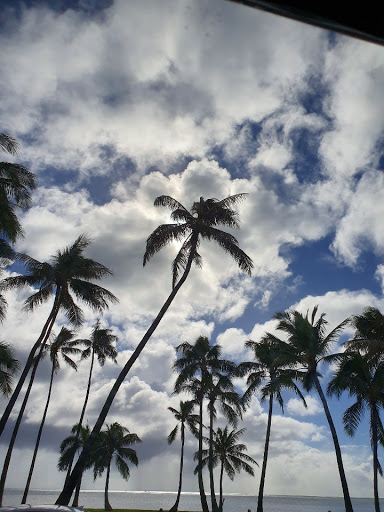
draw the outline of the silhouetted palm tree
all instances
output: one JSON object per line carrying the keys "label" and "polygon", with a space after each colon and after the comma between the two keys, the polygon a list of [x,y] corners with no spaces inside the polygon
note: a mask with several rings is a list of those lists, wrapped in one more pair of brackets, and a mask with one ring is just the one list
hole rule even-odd
{"label": "silhouetted palm tree", "polygon": [[74,332],[62,326],[61,332],[55,338],[46,348],[50,358],[52,365],[47,399],[39,429],[35,445],[34,451],[26,484],[21,503],[25,504],[26,502],[33,473],[42,433],[44,426],[50,402],[54,377],[60,369],[60,356],[63,358],[64,362],[72,368],[77,371],[77,365],[70,356],[78,355],[82,351],[77,347],[82,340],[74,339]]}
{"label": "silhouetted palm tree", "polygon": [[[88,425],[80,427],[80,434],[77,438],[76,434],[78,430],[78,424],[75,424],[71,430],[71,435],[63,440],[60,446],[60,456],[58,464],[58,469],[61,471],[67,470],[70,463],[73,459],[75,455],[86,443],[90,434],[90,429]],[[76,487],[74,498],[72,506],[77,508],[82,480],[82,474]],[[91,449],[84,471],[90,469],[94,463],[93,451]]]}
{"label": "silhouetted palm tree", "polygon": [[90,239],[85,235],[80,235],[72,245],[67,247],[62,251],[58,251],[48,262],[42,263],[26,255],[20,255],[20,259],[26,264],[27,274],[7,278],[0,282],[0,291],[26,286],[38,287],[38,291],[29,297],[24,304],[24,309],[32,311],[53,296],[54,302],[48,318],[37,340],[31,350],[21,375],[9,402],[0,421],[0,435],[1,435],[28,373],[32,366],[36,352],[46,343],[59,311],[63,309],[70,323],[77,326],[81,324],[83,318],[81,310],[74,300],[73,295],[94,310],[100,312],[109,307],[107,302],[117,302],[117,298],[109,291],[93,283],[92,280],[98,280],[112,273],[106,266],[84,256],[84,250],[90,245]]}
{"label": "silhouetted palm tree", "polygon": [[262,402],[268,399],[269,403],[266,435],[262,468],[259,487],[257,512],[263,512],[263,499],[270,438],[274,398],[278,402],[283,412],[283,399],[281,393],[282,389],[288,389],[295,392],[302,400],[306,407],[306,403],[302,394],[294,381],[299,377],[298,371],[286,368],[278,364],[278,359],[281,353],[284,349],[284,344],[279,338],[267,332],[263,337],[260,342],[256,342],[249,340],[245,343],[246,347],[250,349],[254,352],[254,362],[245,362],[240,364],[237,371],[239,376],[243,376],[249,374],[247,380],[247,388],[243,396],[244,403],[249,403],[253,395],[260,389],[260,397]]}
{"label": "silhouetted palm tree", "polygon": [[180,401],[180,406],[179,411],[169,406],[168,408],[174,415],[178,422],[174,429],[172,430],[167,439],[169,444],[173,443],[176,438],[179,431],[179,426],[180,424],[181,449],[179,479],[178,490],[175,504],[171,507],[169,512],[177,512],[179,504],[182,486],[183,465],[184,459],[185,429],[186,424],[195,436],[199,435],[196,426],[199,422],[199,416],[192,412],[195,405],[194,401]]}
{"label": "silhouetted palm tree", "polygon": [[[238,444],[239,439],[246,429],[228,431],[227,425],[224,429],[218,428],[214,434],[213,447],[213,452],[214,456],[213,461],[214,466],[220,465],[220,480],[219,487],[220,491],[219,506],[219,511],[222,512],[223,508],[223,476],[224,470],[232,481],[234,478],[235,474],[243,470],[254,477],[254,472],[250,464],[254,464],[258,465],[256,461],[251,457],[243,452],[247,450],[245,444]],[[204,450],[203,453],[202,465],[203,467],[209,463],[209,450]],[[198,454],[195,454],[195,461],[199,458]],[[209,438],[205,438],[205,442],[209,442]],[[198,465],[195,471],[195,474],[198,470]]]}
{"label": "silhouetted palm tree", "polygon": [[[8,265],[8,260],[17,257],[17,255],[10,246],[9,242],[14,243],[17,237],[23,235],[23,231],[15,211],[19,209],[24,209],[30,206],[31,199],[30,192],[36,188],[35,176],[23,166],[18,164],[4,162],[0,162],[0,267]],[[0,150],[7,152],[14,155],[17,151],[18,147],[17,141],[12,137],[4,133],[0,133]],[[3,295],[0,293],[0,322],[4,319],[7,303]]]}
{"label": "silhouetted palm tree", "polygon": [[344,343],[348,349],[354,349],[380,357],[384,354],[384,316],[377,308],[369,307],[364,309],[363,313],[360,315],[353,315],[350,320],[355,329],[354,338]]}
{"label": "silhouetted palm tree", "polygon": [[137,435],[133,433],[129,433],[129,430],[116,422],[109,426],[107,425],[106,431],[99,432],[97,446],[95,451],[94,474],[94,479],[102,475],[105,470],[107,470],[106,476],[105,493],[105,510],[112,510],[108,497],[110,472],[113,459],[119,472],[126,481],[130,475],[130,470],[126,460],[138,466],[138,460],[136,451],[129,446],[141,441]]}
{"label": "silhouetted palm tree", "polygon": [[14,358],[14,354],[9,344],[3,341],[0,341],[0,394],[6,397],[11,393],[12,389],[12,382],[20,367],[19,361]]}
{"label": "silhouetted palm tree", "polygon": [[[91,358],[91,362],[90,367],[87,387],[83,406],[78,424],[77,437],[80,435],[80,430],[82,426],[89,397],[94,365],[95,356],[96,357],[100,366],[103,366],[108,358],[116,363],[117,351],[114,345],[118,338],[113,334],[111,329],[106,328],[102,329],[100,327],[100,320],[98,320],[94,326],[91,335],[89,339],[82,339],[81,341],[86,347],[82,354],[81,358],[84,359]],[[68,464],[67,477],[68,478],[72,468],[73,460]]]}
{"label": "silhouetted palm tree", "polygon": [[[176,349],[178,356],[173,369],[179,372],[175,385],[175,392],[179,393],[182,391],[192,393],[199,406],[200,425],[199,426],[199,445],[198,452],[200,456],[198,467],[198,480],[200,496],[203,512],[208,512],[208,505],[204,489],[201,460],[203,447],[203,400],[208,394],[213,385],[213,378],[220,378],[221,372],[232,371],[235,365],[231,362],[220,358],[221,354],[221,345],[210,345],[209,341],[207,337],[200,336],[193,345],[187,342],[180,344]],[[213,509],[217,508],[216,498],[214,490],[212,463],[209,465],[210,475],[211,501]],[[196,373],[200,378],[195,378]],[[211,407],[212,414],[215,410]]]}
{"label": "silhouetted palm tree", "polygon": [[353,512],[353,509],[346,478],[337,434],[327,402],[319,380],[318,364],[322,361],[326,361],[330,359],[328,355],[331,346],[339,336],[344,326],[349,322],[348,318],[326,335],[326,327],[327,323],[324,312],[316,321],[317,305],[313,310],[310,317],[297,311],[288,311],[275,314],[275,318],[279,320],[278,329],[284,331],[288,336],[288,346],[279,359],[280,364],[290,364],[295,365],[305,370],[303,378],[303,386],[309,392],[314,386],[322,403],[332,436],[342,488],[346,512]]}
{"label": "silhouetted palm tree", "polygon": [[328,394],[334,394],[339,398],[343,391],[347,391],[350,396],[356,398],[356,402],[347,409],[342,417],[345,430],[348,435],[353,436],[364,415],[365,409],[368,409],[370,416],[370,433],[373,456],[373,478],[375,512],[380,512],[380,507],[378,489],[378,473],[383,477],[383,472],[378,459],[378,442],[384,445],[384,431],[382,422],[380,418],[380,413],[384,406],[384,359],[379,360],[375,357],[357,352],[345,352],[341,357],[334,375],[328,385]]}
{"label": "silhouetted palm tree", "polygon": [[[201,239],[214,240],[224,251],[229,253],[241,269],[250,275],[253,267],[252,261],[239,247],[235,237],[217,228],[217,226],[226,226],[230,228],[239,228],[237,212],[232,207],[245,198],[246,194],[238,194],[221,200],[200,198],[199,202],[193,203],[191,213],[178,201],[169,196],[160,196],[155,201],[155,206],[163,206],[172,209],[171,219],[176,223],[161,225],[148,237],[143,263],[145,266],[154,255],[164,247],[174,241],[183,241],[182,245],[172,264],[173,288],[171,293],[156,317],[120,373],[108,396],[94,427],[91,435],[96,437],[100,431],[110,408],[117,393],[126,376],[155,330],[188,276],[193,262],[199,266],[201,265],[201,258],[198,251]],[[86,463],[87,453],[84,449],[77,462],[56,503],[58,504],[67,505],[77,481],[82,472],[82,467]]]}
{"label": "silhouetted palm tree", "polygon": [[[213,458],[213,446],[214,430],[213,425],[216,420],[217,414],[216,403],[218,402],[221,410],[224,416],[232,426],[237,426],[238,420],[242,418],[242,414],[244,406],[243,402],[240,396],[235,390],[232,380],[232,376],[228,374],[222,375],[209,374],[207,381],[206,397],[208,401],[207,407],[209,415],[209,462],[208,467],[210,479],[211,500],[212,504],[212,511],[216,512],[218,509],[215,492]],[[231,372],[235,371],[236,365],[230,361],[226,361],[227,365],[227,372],[232,365]]]}

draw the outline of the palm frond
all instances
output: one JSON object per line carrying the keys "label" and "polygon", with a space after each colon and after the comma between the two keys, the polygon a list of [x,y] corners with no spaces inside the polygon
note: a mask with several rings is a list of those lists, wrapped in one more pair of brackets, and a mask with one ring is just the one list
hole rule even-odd
{"label": "palm frond", "polygon": [[231,255],[238,265],[241,270],[245,272],[249,275],[251,275],[253,267],[254,267],[252,259],[243,251],[238,247],[238,243],[237,239],[230,234],[212,227],[210,229],[200,235],[204,238],[213,239],[226,252]]}

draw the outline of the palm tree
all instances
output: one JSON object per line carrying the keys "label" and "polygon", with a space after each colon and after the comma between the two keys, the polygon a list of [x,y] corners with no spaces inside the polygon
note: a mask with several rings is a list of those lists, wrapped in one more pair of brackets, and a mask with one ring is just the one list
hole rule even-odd
{"label": "palm tree", "polygon": [[[71,430],[71,435],[63,440],[60,446],[60,456],[58,464],[58,468],[61,472],[67,470],[70,463],[73,459],[75,455],[85,444],[90,434],[90,429],[88,425],[80,427],[80,435],[76,436],[78,429],[78,424],[75,424]],[[77,508],[82,480],[82,474],[76,487],[74,498],[72,506]],[[91,449],[86,465],[85,470],[89,469],[93,466],[94,460],[93,454]]]}
{"label": "palm tree", "polygon": [[258,499],[257,512],[263,512],[263,501],[265,480],[268,456],[274,400],[276,399],[284,413],[283,400],[281,393],[282,389],[288,389],[294,391],[302,400],[306,407],[306,404],[303,396],[296,384],[294,380],[298,378],[298,372],[277,364],[278,358],[284,348],[284,344],[280,339],[267,332],[263,337],[260,342],[255,342],[249,339],[244,345],[254,352],[254,362],[246,362],[239,364],[237,372],[240,377],[249,374],[247,380],[247,388],[243,396],[244,403],[249,403],[255,392],[259,389],[263,382],[265,383],[261,390],[261,401],[269,400],[267,426],[261,475],[259,488]]}
{"label": "palm tree", "polygon": [[[36,188],[36,182],[34,174],[27,170],[24,166],[5,162],[0,162],[0,266],[6,266],[8,260],[18,256],[10,247],[9,242],[14,243],[17,237],[23,235],[23,231],[15,212],[18,209],[23,209],[30,206],[31,198],[30,192]],[[16,140],[10,136],[0,132],[0,150],[7,152],[13,155],[17,153],[18,145]],[[3,295],[0,293],[0,322],[4,319],[7,303]]]}
{"label": "palm tree", "polygon": [[[233,430],[229,433],[227,425],[224,429],[218,428],[214,435],[213,448],[214,456],[213,463],[216,467],[220,462],[220,481],[219,486],[220,490],[219,505],[219,511],[222,512],[223,508],[223,478],[224,470],[232,481],[234,478],[235,474],[243,470],[254,477],[254,472],[250,464],[254,464],[258,465],[256,461],[251,457],[243,452],[247,450],[245,444],[237,444],[239,439],[246,429],[241,429],[238,431]],[[202,466],[209,464],[209,450],[203,450]],[[195,460],[198,460],[199,455],[195,454]],[[209,442],[209,438],[205,438],[205,442]],[[198,465],[195,471],[195,474],[198,470]]]}
{"label": "palm tree", "polygon": [[[239,394],[235,391],[231,376],[227,374],[223,375],[215,375],[209,374],[207,378],[207,385],[206,398],[209,400],[207,406],[209,414],[209,462],[208,466],[210,479],[210,484],[212,508],[213,512],[217,511],[218,507],[216,499],[214,481],[213,452],[213,445],[214,431],[213,424],[217,417],[216,402],[219,402],[222,413],[232,426],[237,426],[238,420],[242,418],[242,414],[244,406]],[[226,362],[234,367],[230,371],[234,372],[236,365],[228,361]]]}
{"label": "palm tree", "polygon": [[18,164],[4,162],[0,162],[0,236],[13,243],[16,241],[17,237],[23,235],[23,230],[15,212],[18,209],[23,209],[28,207],[31,202],[31,197],[30,193],[36,186],[35,175],[23,166]]}
{"label": "palm tree", "polygon": [[380,412],[384,406],[384,362],[382,358],[378,361],[369,354],[363,354],[357,352],[346,352],[342,355],[334,375],[328,385],[327,391],[330,395],[334,394],[339,398],[343,391],[348,391],[349,397],[356,397],[356,402],[347,409],[342,417],[345,430],[348,435],[353,436],[364,415],[365,409],[369,409],[370,419],[370,433],[373,456],[374,496],[375,512],[380,512],[378,488],[378,473],[383,477],[383,472],[378,459],[378,442],[384,445],[384,431],[382,422],[380,418]]}
{"label": "palm tree", "polygon": [[85,234],[79,236],[73,244],[57,252],[48,262],[42,263],[26,255],[20,255],[20,259],[26,264],[27,274],[7,278],[0,282],[0,291],[11,289],[27,285],[40,288],[24,302],[24,309],[31,311],[54,295],[54,302],[48,318],[37,340],[31,350],[17,385],[6,408],[0,421],[0,435],[1,435],[29,371],[32,366],[35,355],[39,348],[46,343],[59,311],[64,310],[70,323],[77,326],[81,324],[83,317],[80,307],[75,303],[73,295],[95,311],[101,312],[108,307],[108,302],[118,302],[117,298],[111,292],[91,282],[113,273],[106,266],[84,256],[84,251],[89,245],[91,241]]}
{"label": "palm tree", "polygon": [[122,477],[127,481],[130,475],[130,470],[126,460],[138,466],[138,460],[136,451],[129,446],[141,441],[137,435],[133,433],[129,433],[129,430],[116,422],[109,426],[107,425],[106,431],[99,432],[97,447],[95,451],[94,474],[95,479],[103,473],[107,469],[105,489],[105,510],[112,510],[108,497],[109,482],[110,476],[111,466],[114,458],[117,469]]}
{"label": "palm tree", "polygon": [[284,351],[279,357],[279,364],[292,364],[302,368],[306,372],[302,380],[304,388],[308,391],[315,387],[323,406],[332,436],[342,488],[346,512],[353,512],[353,509],[344,469],[339,441],[329,408],[319,380],[321,375],[318,371],[318,366],[320,362],[329,360],[333,357],[328,355],[331,345],[335,342],[344,326],[348,323],[349,319],[344,320],[339,325],[326,335],[326,327],[327,323],[324,312],[315,320],[318,308],[315,306],[310,317],[297,311],[287,311],[275,314],[275,318],[279,320],[278,329],[284,331],[288,336],[288,343]]}
{"label": "palm tree", "polygon": [[[111,329],[100,329],[100,320],[97,321],[93,328],[90,339],[82,339],[81,341],[86,347],[82,354],[81,359],[86,359],[91,356],[91,361],[85,398],[78,424],[78,429],[76,435],[78,438],[82,426],[89,397],[95,358],[96,356],[100,366],[103,367],[108,358],[116,363],[117,351],[113,344],[118,340],[117,336],[113,334]],[[66,478],[68,478],[72,469],[73,459],[68,465]]]}
{"label": "palm tree", "polygon": [[77,365],[70,356],[78,355],[82,352],[78,347],[80,340],[73,340],[74,332],[64,327],[62,327],[61,331],[50,344],[46,347],[49,354],[52,365],[47,399],[39,429],[30,468],[22,500],[22,504],[26,503],[27,498],[36,460],[42,433],[44,426],[50,402],[54,377],[60,369],[60,356],[63,358],[64,362],[77,371]]}
{"label": "palm tree", "polygon": [[12,382],[20,367],[19,361],[14,358],[14,354],[9,344],[3,341],[0,341],[0,392],[3,396],[8,397],[12,390]]}
{"label": "palm tree", "polygon": [[168,442],[169,444],[173,443],[176,438],[179,431],[179,426],[180,424],[181,447],[179,482],[177,496],[175,503],[171,508],[169,512],[177,512],[182,488],[182,480],[184,456],[185,432],[185,426],[187,425],[193,434],[197,437],[198,433],[196,426],[199,422],[199,416],[192,413],[195,403],[192,401],[180,401],[180,406],[179,411],[169,406],[168,408],[174,415],[178,423],[168,436]]}
{"label": "palm tree", "polygon": [[[148,238],[143,262],[144,266],[161,249],[172,242],[184,240],[181,247],[172,264],[173,284],[172,291],[116,380],[109,394],[97,420],[91,435],[96,437],[102,427],[109,410],[118,391],[129,371],[137,359],[168,309],[188,276],[193,262],[199,266],[201,265],[201,258],[197,251],[200,244],[201,239],[214,240],[224,251],[229,253],[241,269],[250,275],[253,267],[252,261],[239,247],[235,237],[217,228],[219,225],[235,228],[239,227],[237,212],[232,207],[245,198],[246,194],[237,194],[221,200],[200,198],[199,202],[193,203],[191,213],[178,201],[169,196],[160,196],[155,201],[155,206],[163,206],[172,209],[171,217],[175,224],[165,224],[158,227]],[[85,448],[80,456],[56,503],[64,505],[68,504],[75,485],[82,472],[82,468],[86,461],[87,453]]]}
{"label": "palm tree", "polygon": [[[221,345],[210,345],[209,341],[207,337],[200,336],[193,345],[187,342],[180,344],[176,349],[178,356],[173,369],[179,372],[175,385],[175,392],[179,394],[182,390],[193,394],[199,406],[200,423],[199,428],[199,443],[198,454],[200,454],[200,458],[198,466],[198,480],[200,496],[203,512],[208,512],[208,506],[204,489],[202,470],[203,430],[203,401],[209,392],[213,385],[213,378],[219,378],[221,375],[220,371],[227,372],[232,371],[235,365],[231,362],[220,359],[221,353]],[[217,508],[216,498],[214,490],[213,475],[213,468],[212,463],[209,465],[210,475],[210,483],[212,508]],[[212,414],[211,419],[213,423],[213,403],[211,407]],[[194,378],[197,373],[200,379]]]}
{"label": "palm tree", "polygon": [[364,352],[368,352],[372,355],[375,354],[380,357],[384,352],[384,316],[377,308],[369,307],[364,309],[363,314],[352,316],[350,320],[355,330],[354,338],[345,343],[348,349],[356,349]]}

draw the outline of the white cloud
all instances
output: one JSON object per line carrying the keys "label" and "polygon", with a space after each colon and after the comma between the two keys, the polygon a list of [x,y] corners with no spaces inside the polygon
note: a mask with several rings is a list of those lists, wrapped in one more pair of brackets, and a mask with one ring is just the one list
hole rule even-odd
{"label": "white cloud", "polygon": [[293,415],[298,416],[310,416],[318,414],[323,413],[323,409],[318,399],[309,395],[305,395],[305,400],[307,407],[305,407],[301,399],[295,398],[291,398],[288,402],[286,407],[288,412]]}

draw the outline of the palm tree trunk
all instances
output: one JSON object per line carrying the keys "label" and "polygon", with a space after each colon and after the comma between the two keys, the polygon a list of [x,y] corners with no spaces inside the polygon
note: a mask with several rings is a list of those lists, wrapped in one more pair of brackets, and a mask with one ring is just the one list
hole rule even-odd
{"label": "palm tree trunk", "polygon": [[315,376],[314,381],[316,389],[322,402],[325,413],[331,432],[333,440],[336,456],[339,473],[342,487],[345,508],[346,512],[353,512],[353,508],[349,492],[342,460],[341,451],[336,431],[328,406],[326,399],[317,376]]}
{"label": "palm tree trunk", "polygon": [[270,438],[271,426],[272,415],[273,409],[273,395],[270,395],[269,400],[269,408],[267,426],[266,436],[265,443],[263,461],[261,475],[259,488],[258,501],[257,512],[263,512],[263,499],[265,480],[267,464],[268,455]]}
{"label": "palm tree trunk", "polygon": [[44,348],[45,342],[41,346],[40,351],[38,355],[35,359],[26,393],[17,418],[11,437],[6,455],[3,466],[2,473],[0,479],[0,507],[2,507],[3,495],[4,493],[5,483],[14,446],[25,409],[27,404],[32,387],[34,379],[40,359],[42,352]]}
{"label": "palm tree trunk", "polygon": [[[94,347],[92,350],[92,355],[89,375],[86,393],[84,402],[77,428],[75,436],[74,444],[76,447],[80,436],[80,433],[85,414],[86,409],[89,397],[92,376],[94,363]],[[66,482],[69,477],[71,472],[74,459],[76,451],[74,451],[72,456],[70,460],[66,475]]]}
{"label": "palm tree trunk", "polygon": [[371,406],[371,422],[372,440],[373,462],[373,478],[374,496],[375,512],[380,512],[380,507],[378,489],[378,447],[377,424],[377,411],[375,406]]}
{"label": "palm tree trunk", "polygon": [[21,504],[25,504],[26,502],[32,477],[35,465],[37,455],[44,425],[50,401],[54,374],[54,366],[52,363],[52,367],[49,388],[47,399],[41,423],[39,429],[37,437],[34,451],[27,480],[24,492],[22,499]]}
{"label": "palm tree trunk", "polygon": [[218,506],[216,499],[214,483],[213,460],[213,408],[215,404],[211,403],[210,412],[209,438],[209,461],[208,465],[210,481],[211,503],[212,508],[212,512],[217,512]]}
{"label": "palm tree trunk", "polygon": [[199,429],[198,452],[198,480],[199,490],[202,508],[204,512],[209,512],[208,505],[205,493],[203,480],[202,473],[202,460],[203,438],[203,396],[199,400]]}
{"label": "palm tree trunk", "polygon": [[107,511],[111,511],[112,509],[108,499],[108,493],[109,485],[110,471],[111,461],[109,461],[107,468],[106,480],[105,489],[105,510]]}
{"label": "palm tree trunk", "polygon": [[59,310],[61,301],[61,292],[59,287],[56,292],[54,303],[52,309],[39,337],[32,348],[26,362],[25,366],[17,384],[0,420],[0,436],[1,436],[16,401],[34,361],[34,357],[41,344],[48,339]]}
{"label": "palm tree trunk", "polygon": [[179,478],[179,482],[177,496],[175,503],[168,512],[177,512],[179,504],[182,486],[183,463],[184,455],[185,432],[185,428],[183,423],[182,422],[181,429],[181,452],[180,465]]}
{"label": "palm tree trunk", "polygon": [[219,511],[222,512],[223,508],[223,479],[224,467],[224,463],[225,462],[221,461],[220,478],[219,489],[220,493],[219,502]]}
{"label": "palm tree trunk", "polygon": [[73,501],[72,506],[73,507],[78,507],[79,498],[81,486],[82,480],[82,476],[81,476],[79,481],[76,487]]}
{"label": "palm tree trunk", "polygon": [[[91,446],[101,429],[115,397],[121,385],[124,381],[128,373],[144,348],[146,344],[159,324],[183,284],[186,280],[190,271],[192,264],[197,242],[197,236],[191,242],[192,247],[184,273],[174,288],[158,314],[147,331],[117,378],[109,394],[91,433],[74,467],[70,476],[65,484],[61,493],[55,504],[68,505],[73,491],[77,482],[85,468]],[[208,512],[208,509],[203,511]]]}

